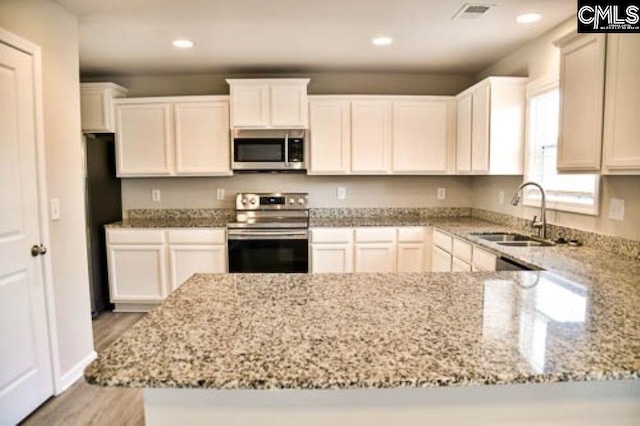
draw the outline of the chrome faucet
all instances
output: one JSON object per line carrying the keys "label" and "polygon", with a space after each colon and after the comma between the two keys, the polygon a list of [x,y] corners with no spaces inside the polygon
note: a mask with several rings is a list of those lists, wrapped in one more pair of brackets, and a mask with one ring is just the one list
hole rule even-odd
{"label": "chrome faucet", "polygon": [[536,229],[538,234],[538,238],[547,239],[547,230],[546,207],[546,195],[545,191],[541,185],[537,183],[532,181],[528,181],[521,184],[516,191],[511,201],[512,206],[517,206],[519,203],[521,198],[520,194],[523,188],[530,185],[536,186],[540,190],[541,194],[541,211],[540,213],[541,221],[537,221],[537,216],[534,216],[531,224],[531,228]]}

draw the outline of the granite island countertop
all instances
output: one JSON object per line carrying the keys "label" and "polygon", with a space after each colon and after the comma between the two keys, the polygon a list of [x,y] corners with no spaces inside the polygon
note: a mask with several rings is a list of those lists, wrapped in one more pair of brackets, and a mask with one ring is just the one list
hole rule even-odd
{"label": "granite island countertop", "polygon": [[[628,379],[640,378],[640,300],[637,280],[618,281],[607,274],[597,274],[572,281],[546,271],[526,272],[389,274],[196,274],[103,353],[84,371],[87,382],[105,386],[174,388],[263,389],[317,389],[415,387]],[[637,277],[640,270],[637,265],[626,272]]]}

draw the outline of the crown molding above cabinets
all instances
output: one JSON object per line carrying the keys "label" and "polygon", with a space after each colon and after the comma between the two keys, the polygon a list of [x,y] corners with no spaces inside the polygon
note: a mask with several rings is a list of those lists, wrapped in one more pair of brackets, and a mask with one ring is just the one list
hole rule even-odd
{"label": "crown molding above cabinets", "polygon": [[230,87],[231,127],[237,129],[306,129],[308,124],[307,87],[310,79],[226,79]]}

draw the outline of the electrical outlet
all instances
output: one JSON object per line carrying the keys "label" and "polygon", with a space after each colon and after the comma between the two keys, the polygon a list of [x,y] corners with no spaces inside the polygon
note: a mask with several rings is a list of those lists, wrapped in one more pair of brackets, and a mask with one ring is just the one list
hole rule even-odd
{"label": "electrical outlet", "polygon": [[446,189],[444,188],[437,188],[437,200],[445,200],[446,198]]}
{"label": "electrical outlet", "polygon": [[56,221],[60,220],[61,213],[60,210],[60,200],[56,198],[54,198],[50,200],[50,217],[52,221]]}
{"label": "electrical outlet", "polygon": [[620,221],[624,220],[625,212],[625,203],[624,199],[610,198],[609,205],[609,218],[614,220],[618,220]]}
{"label": "electrical outlet", "polygon": [[505,192],[503,191],[499,191],[498,198],[498,203],[499,205],[503,205],[504,204],[505,196]]}
{"label": "electrical outlet", "polygon": [[223,188],[218,188],[216,193],[216,197],[218,201],[220,201],[224,200],[225,196],[225,189]]}
{"label": "electrical outlet", "polygon": [[153,202],[160,202],[161,200],[161,191],[158,189],[152,189],[151,193],[151,197]]}
{"label": "electrical outlet", "polygon": [[337,187],[337,199],[342,200],[346,199],[346,188],[344,187]]}

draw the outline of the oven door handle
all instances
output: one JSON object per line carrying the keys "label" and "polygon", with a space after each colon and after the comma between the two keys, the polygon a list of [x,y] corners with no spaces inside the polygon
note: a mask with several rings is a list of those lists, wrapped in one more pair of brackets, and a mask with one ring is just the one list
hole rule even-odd
{"label": "oven door handle", "polygon": [[228,230],[228,240],[294,240],[292,239],[300,240],[304,240],[308,239],[308,231],[284,231],[280,232],[276,231],[267,231],[263,232],[255,231],[240,231]]}

